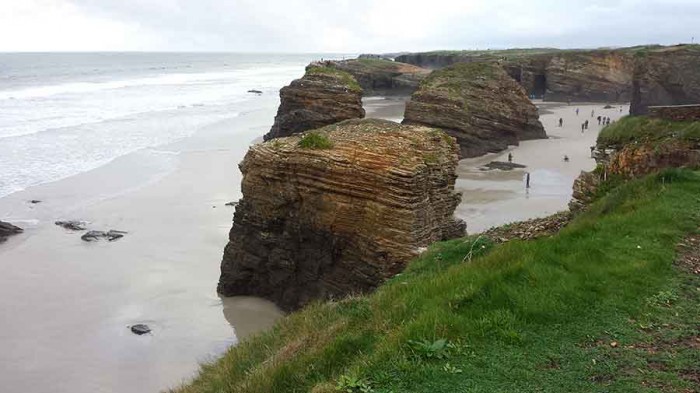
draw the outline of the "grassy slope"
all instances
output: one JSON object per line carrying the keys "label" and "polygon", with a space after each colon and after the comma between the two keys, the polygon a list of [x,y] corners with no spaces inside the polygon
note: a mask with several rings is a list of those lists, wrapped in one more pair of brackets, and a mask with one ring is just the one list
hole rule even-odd
{"label": "grassy slope", "polygon": [[[529,242],[513,242],[494,247],[481,240],[465,239],[440,243],[372,295],[313,305],[282,320],[274,329],[232,348],[220,361],[203,367],[200,377],[177,392],[332,392],[340,379],[349,391],[400,392],[610,392],[693,391],[689,382],[678,375],[698,373],[699,352],[672,346],[649,351],[650,343],[669,342],[680,337],[697,335],[700,328],[698,278],[672,268],[675,245],[685,234],[696,230],[700,211],[700,174],[686,171],[671,171],[624,185],[610,193],[556,236]],[[442,348],[439,342],[431,349],[414,341],[434,342],[440,339],[450,340],[450,348]],[[467,255],[473,256],[470,263],[463,262]]]}
{"label": "grassy slope", "polygon": [[671,121],[640,116],[633,117],[628,116],[621,119],[617,122],[605,127],[599,135],[597,143],[600,148],[619,148],[631,143],[663,143],[667,141],[686,141],[694,143],[700,142],[700,122],[683,122]]}

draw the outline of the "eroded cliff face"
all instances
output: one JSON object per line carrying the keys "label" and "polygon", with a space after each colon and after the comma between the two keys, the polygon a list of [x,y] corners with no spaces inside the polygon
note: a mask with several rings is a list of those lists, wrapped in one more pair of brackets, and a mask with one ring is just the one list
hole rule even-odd
{"label": "eroded cliff face", "polygon": [[385,59],[378,59],[362,58],[342,61],[328,61],[323,64],[349,73],[355,78],[363,89],[365,96],[378,95],[409,95],[417,89],[419,84],[430,72],[430,70],[404,63],[396,62]]}
{"label": "eroded cliff face", "polygon": [[700,45],[681,45],[677,46],[657,48],[638,52],[635,57],[635,63],[630,114],[639,115],[647,114],[649,106],[700,104]]}
{"label": "eroded cliff face", "polygon": [[406,106],[403,124],[416,124],[439,128],[456,138],[460,146],[460,154],[462,158],[479,156],[489,152],[501,151],[509,145],[517,145],[520,140],[547,138],[539,119],[538,110],[530,101],[521,87],[506,74],[502,67],[494,63],[460,63],[434,72],[421,83],[419,90],[414,93]]}
{"label": "eroded cliff face", "polygon": [[410,54],[399,56],[396,60],[423,67],[437,69],[458,63],[471,62],[498,62],[504,66],[510,76],[524,87],[528,96],[532,95],[550,101],[628,102],[631,98],[633,65],[633,54],[627,50],[566,50],[544,49],[526,49],[524,50],[440,52]]}
{"label": "eroded cliff face", "polygon": [[365,114],[362,104],[363,90],[352,76],[346,72],[328,67],[317,66],[312,64],[307,69],[305,74],[302,78],[292,81],[290,85],[282,88],[280,92],[281,102],[272,129],[263,137],[266,141],[275,138],[288,136],[348,119],[363,118]]}
{"label": "eroded cliff face", "polygon": [[[434,242],[464,235],[465,224],[452,216],[461,195],[454,191],[458,149],[454,140],[441,131],[419,126],[407,126],[382,120],[366,119],[345,121],[306,134],[283,138],[252,146],[241,164],[243,197],[236,209],[233,226],[224,253],[218,290],[223,295],[255,295],[270,299],[286,310],[296,309],[314,299],[337,297],[371,290],[398,272],[425,247]],[[330,142],[330,148],[303,148],[306,138]]]}

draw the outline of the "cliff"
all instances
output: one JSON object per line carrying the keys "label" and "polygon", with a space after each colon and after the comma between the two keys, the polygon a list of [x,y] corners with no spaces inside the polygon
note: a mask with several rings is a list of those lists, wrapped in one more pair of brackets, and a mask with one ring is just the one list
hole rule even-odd
{"label": "cliff", "polygon": [[640,177],[669,168],[700,168],[700,121],[673,121],[643,116],[626,117],[602,130],[598,138],[596,159],[598,166],[593,172],[582,172],[574,183],[572,200],[569,205],[572,211],[581,210],[594,201],[600,194],[599,189],[602,185],[606,189],[618,182]]}
{"label": "cliff", "polygon": [[350,74],[334,68],[317,66],[312,64],[307,69],[305,74],[302,78],[292,81],[290,85],[282,88],[279,93],[281,102],[271,130],[264,136],[264,140],[287,136],[352,118],[363,118],[365,114],[362,104],[362,89],[355,79]]}
{"label": "cliff", "polygon": [[415,91],[420,83],[430,72],[430,70],[408,64],[382,59],[362,58],[342,61],[328,61],[323,64],[346,72],[352,75],[357,81],[363,89],[365,96],[372,95],[409,95]]}
{"label": "cliff", "polygon": [[368,119],[346,121],[301,135],[283,138],[252,146],[241,164],[243,197],[237,207],[222,263],[218,292],[225,296],[254,295],[270,299],[286,310],[295,309],[314,299],[337,297],[372,290],[386,279],[401,271],[409,260],[418,255],[420,249],[434,242],[464,235],[465,224],[453,218],[453,213],[460,200],[460,194],[454,191],[457,148],[455,141],[439,130],[401,125],[392,122]]}
{"label": "cliff", "polygon": [[434,69],[465,62],[498,62],[504,66],[510,76],[524,87],[528,96],[532,95],[550,101],[628,102],[631,98],[632,78],[634,67],[634,55],[636,48],[585,50],[562,50],[542,48],[520,49],[485,51],[469,51],[433,52],[410,54],[397,57],[397,61]]}
{"label": "cliff", "polygon": [[520,140],[547,138],[539,118],[537,109],[530,101],[521,87],[507,75],[505,71],[496,63],[478,63],[460,63],[434,72],[423,81],[406,106],[404,123],[425,125],[442,129],[455,138],[459,144],[461,157],[473,157],[505,149],[509,145],[517,145]]}
{"label": "cliff", "polygon": [[635,58],[635,64],[633,80],[632,97],[630,113],[636,115],[648,114],[648,106],[700,104],[700,45],[677,45],[679,46],[655,48],[637,52]]}

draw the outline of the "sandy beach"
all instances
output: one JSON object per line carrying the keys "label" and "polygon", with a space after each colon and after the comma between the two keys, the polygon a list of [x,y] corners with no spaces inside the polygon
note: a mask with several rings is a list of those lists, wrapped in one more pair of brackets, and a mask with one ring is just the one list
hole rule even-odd
{"label": "sandy beach", "polygon": [[[0,288],[0,308],[5,311],[1,338],[0,378],[8,391],[107,392],[115,391],[154,392],[175,385],[193,376],[201,362],[211,360],[242,338],[271,326],[283,314],[271,303],[257,298],[219,298],[215,292],[221,255],[231,223],[233,208],[224,204],[240,199],[238,165],[250,144],[270,128],[279,98],[266,94],[240,111],[240,115],[221,121],[181,141],[125,155],[100,168],[51,183],[36,186],[0,199],[0,218],[24,226],[26,232],[12,238],[0,247],[0,258],[3,268],[3,284]],[[599,128],[596,122],[582,135],[579,122],[590,117],[590,110],[617,119],[620,110],[603,110],[601,105],[578,105],[582,113],[577,117],[573,106],[540,102],[542,121],[551,139],[524,142],[508,151],[460,162],[457,186],[464,198],[456,213],[467,222],[470,233],[503,223],[545,215],[565,208],[571,193],[571,184],[580,171],[593,168],[589,147],[594,143]],[[53,224],[60,219],[88,221],[88,229],[128,231],[119,241],[86,243],[80,239],[81,232],[71,232]],[[406,98],[365,98],[366,116],[401,121]],[[483,172],[478,167],[493,160],[505,161],[509,151],[514,155],[514,161],[528,166],[525,170]],[[136,323],[146,323],[154,329],[152,335],[136,336],[127,327]],[[532,188],[526,191],[522,180],[526,170],[532,174]],[[564,118],[564,128],[555,126],[559,117]],[[562,161],[564,153],[570,157],[568,164]],[[27,202],[34,199],[43,201],[37,204]]]}
{"label": "sandy beach", "polygon": [[[582,170],[589,171],[596,166],[590,154],[590,146],[594,145],[601,128],[595,118],[600,115],[616,120],[629,113],[629,105],[615,106],[611,109],[604,109],[605,104],[571,104],[544,102],[536,102],[540,112],[540,119],[548,135],[548,139],[525,141],[502,152],[460,161],[456,189],[463,193],[462,201],[454,214],[466,221],[468,233],[479,233],[493,226],[497,226],[511,222],[546,216],[566,209],[572,193],[573,182]],[[513,154],[513,162],[527,166],[523,169],[482,171],[481,167],[492,161],[506,161],[509,153]],[[525,177],[528,171],[531,176],[531,188],[526,190]],[[589,128],[581,133],[581,123],[589,119]],[[558,126],[559,118],[563,118],[563,127]],[[569,157],[568,163],[563,160],[565,155]]]}

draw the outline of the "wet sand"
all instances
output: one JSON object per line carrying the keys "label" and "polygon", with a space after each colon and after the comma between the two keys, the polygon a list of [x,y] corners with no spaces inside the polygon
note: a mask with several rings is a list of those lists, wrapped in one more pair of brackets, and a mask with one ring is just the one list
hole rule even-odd
{"label": "wet sand", "polygon": [[[611,109],[604,109],[604,104],[569,104],[536,102],[540,110],[540,118],[550,139],[525,141],[502,152],[460,161],[456,189],[463,193],[462,202],[458,207],[455,214],[466,221],[468,233],[479,233],[491,227],[516,221],[545,216],[567,209],[572,192],[573,182],[582,170],[592,170],[596,163],[590,156],[590,146],[594,145],[598,134],[602,127],[598,125],[596,118],[599,114],[615,120],[629,113],[629,106],[615,106]],[[480,167],[492,161],[506,161],[509,153],[513,153],[513,162],[528,166],[523,169],[482,171]],[[531,175],[531,189],[525,189],[525,176],[528,171]],[[581,133],[581,123],[589,119],[589,129]],[[564,127],[558,127],[558,118],[564,118]],[[564,154],[570,158],[569,163],[563,160]],[[591,110],[595,110],[595,116],[591,117]],[[574,111],[580,109],[579,115]]]}
{"label": "wet sand", "polygon": [[[200,362],[210,361],[244,337],[271,326],[282,314],[272,303],[256,298],[219,298],[216,292],[221,256],[231,224],[233,209],[224,203],[240,199],[240,173],[237,167],[251,141],[269,129],[279,100],[275,97],[260,97],[268,102],[242,109],[243,114],[200,130],[195,136],[153,150],[141,151],[122,157],[101,168],[53,183],[42,185],[0,199],[0,217],[26,227],[25,233],[11,238],[0,247],[0,308],[3,317],[0,326],[0,390],[10,392],[156,392],[194,376]],[[90,229],[129,231],[119,241],[87,243],[80,239],[81,233],[68,231],[53,224],[58,219],[88,220]],[[144,322],[154,330],[152,335],[136,336],[126,326]],[[44,201],[38,204],[26,203],[33,198]]]}

